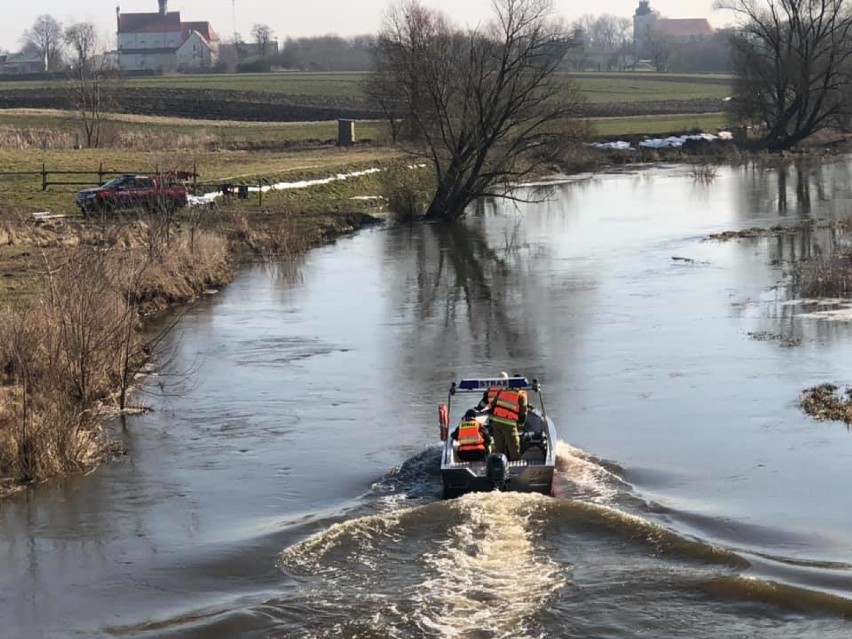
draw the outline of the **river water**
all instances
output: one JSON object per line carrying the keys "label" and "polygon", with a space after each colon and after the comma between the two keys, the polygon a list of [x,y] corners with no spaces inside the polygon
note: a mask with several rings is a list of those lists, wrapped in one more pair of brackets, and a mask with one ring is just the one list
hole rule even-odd
{"label": "river water", "polygon": [[[227,289],[194,305],[160,355],[165,374],[150,381],[143,399],[156,410],[115,426],[130,454],[88,476],[33,490],[0,505],[0,629],[1,637],[443,637],[849,637],[852,608],[852,435],[840,424],[813,422],[796,407],[799,391],[818,382],[848,382],[852,325],[823,317],[813,305],[791,304],[781,282],[793,259],[830,250],[844,237],[823,230],[723,243],[703,239],[712,232],[847,215],[852,211],[852,167],[844,158],[823,165],[784,169],[724,168],[708,183],[681,165],[593,176],[530,190],[540,203],[479,206],[460,229],[428,225],[367,231],[309,254],[302,264],[276,269],[247,267]],[[538,377],[561,436],[556,497],[490,493],[441,502],[436,410],[453,378],[504,371]],[[749,333],[778,334],[788,341],[754,339]]]}

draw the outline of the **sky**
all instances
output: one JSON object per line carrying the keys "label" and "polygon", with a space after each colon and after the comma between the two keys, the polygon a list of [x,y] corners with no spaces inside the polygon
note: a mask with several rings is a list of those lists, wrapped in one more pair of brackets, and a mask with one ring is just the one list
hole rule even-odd
{"label": "sky", "polygon": [[[389,0],[314,0],[307,2],[293,2],[282,0],[169,0],[169,9],[181,11],[183,20],[209,20],[224,39],[229,39],[236,29],[247,40],[253,24],[262,23],[270,25],[279,39],[335,33],[348,36],[377,31],[385,11],[390,4]],[[0,48],[10,50],[19,49],[21,34],[42,14],[49,13],[64,23],[90,21],[114,38],[116,5],[120,5],[123,12],[145,12],[157,10],[157,0],[33,0],[26,2],[3,0],[4,14],[0,27]],[[639,0],[552,0],[556,11],[569,21],[581,15],[608,13],[631,18]],[[707,17],[716,27],[731,23],[730,16],[713,10],[713,0],[651,0],[651,7],[666,17]],[[422,0],[425,5],[440,9],[460,23],[473,24],[487,20],[492,6],[490,0]]]}

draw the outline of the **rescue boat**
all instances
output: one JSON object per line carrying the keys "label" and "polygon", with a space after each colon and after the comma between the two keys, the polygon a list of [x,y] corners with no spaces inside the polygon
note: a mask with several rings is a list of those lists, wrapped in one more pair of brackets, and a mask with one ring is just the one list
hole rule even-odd
{"label": "rescue boat", "polygon": [[[535,379],[531,382],[525,377],[507,377],[494,379],[484,378],[463,379],[451,385],[446,403],[439,406],[440,437],[443,444],[441,467],[444,499],[454,498],[470,492],[501,491],[534,492],[551,495],[556,460],[556,448],[557,436],[554,424],[547,415],[540,383]],[[521,446],[519,460],[509,461],[504,454],[484,452],[472,460],[468,452],[463,460],[459,455],[459,444],[452,436],[451,424],[460,423],[458,415],[453,423],[453,404],[460,405],[459,396],[467,396],[471,399],[456,411],[460,414],[470,411],[489,390],[494,388],[503,388],[515,391],[527,391],[528,405],[525,419],[519,430]],[[491,407],[476,413],[476,420],[488,430]]]}

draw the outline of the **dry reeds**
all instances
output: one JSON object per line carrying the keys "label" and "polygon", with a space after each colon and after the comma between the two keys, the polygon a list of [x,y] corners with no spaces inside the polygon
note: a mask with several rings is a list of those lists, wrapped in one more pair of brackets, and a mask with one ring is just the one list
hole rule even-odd
{"label": "dry reeds", "polygon": [[[211,286],[220,286],[231,278],[227,243],[222,238],[208,232],[195,233],[192,243],[186,233],[150,232],[161,220],[108,227],[98,238],[93,230],[70,246],[54,241],[36,266],[42,283],[26,305],[5,312],[0,329],[0,478],[11,476],[21,482],[42,481],[62,473],[91,467],[104,453],[106,442],[101,426],[105,409],[111,402],[125,408],[129,386],[151,352],[140,333],[140,317],[147,312],[192,299]],[[31,245],[38,246],[48,239],[33,234]]]}
{"label": "dry reeds", "polygon": [[[130,129],[105,123],[101,133],[99,148],[112,148],[135,151],[170,150],[203,150],[220,145],[220,137],[207,132],[199,132],[191,135],[184,133],[172,133],[165,131]],[[22,150],[29,149],[73,150],[79,143],[82,136],[71,130],[53,129],[34,127],[24,127],[0,126],[0,149]]]}
{"label": "dry reeds", "polygon": [[397,221],[408,222],[422,218],[429,205],[430,199],[434,192],[434,181],[429,171],[418,168],[405,166],[395,166],[381,173],[379,179],[381,194],[387,203],[387,207]]}
{"label": "dry reeds", "polygon": [[793,285],[798,294],[804,297],[815,298],[852,298],[852,252],[847,250],[834,255],[807,260],[798,264],[793,272]]}
{"label": "dry reeds", "polygon": [[852,390],[847,389],[841,394],[839,388],[832,384],[825,384],[805,390],[800,399],[800,407],[809,415],[820,421],[842,421],[848,425],[852,424]]}

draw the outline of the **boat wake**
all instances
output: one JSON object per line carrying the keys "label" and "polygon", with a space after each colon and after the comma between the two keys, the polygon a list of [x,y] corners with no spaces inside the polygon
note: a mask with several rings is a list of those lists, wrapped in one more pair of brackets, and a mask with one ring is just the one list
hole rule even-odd
{"label": "boat wake", "polygon": [[553,489],[554,496],[564,499],[572,499],[601,504],[608,504],[616,502],[620,496],[628,492],[631,487],[616,474],[616,468],[610,470],[605,463],[579,449],[559,440],[556,447],[557,461]]}
{"label": "boat wake", "polygon": [[[852,602],[842,596],[756,576],[754,558],[676,530],[648,516],[647,505],[622,478],[623,470],[566,444],[559,443],[555,498],[533,493],[472,493],[454,500],[440,501],[439,450],[430,447],[380,478],[358,508],[316,527],[302,527],[307,537],[281,551],[277,566],[286,575],[280,596],[239,612],[223,612],[203,620],[167,622],[177,637],[195,636],[200,623],[211,636],[223,636],[234,619],[251,624],[262,636],[313,639],[406,639],[413,637],[452,639],[535,639],[552,636],[621,636],[645,615],[652,599],[661,620],[677,617],[695,638],[727,635],[730,610],[749,611],[770,624],[786,622],[790,614],[822,614],[842,618],[852,615]],[[663,626],[647,625],[649,636],[667,636]],[[752,630],[766,630],[759,622]]]}
{"label": "boat wake", "polygon": [[485,636],[496,638],[516,638],[545,636],[535,626],[534,616],[550,596],[566,583],[567,568],[551,560],[538,549],[536,541],[542,530],[536,516],[546,496],[512,493],[467,494],[450,505],[459,515],[457,523],[449,529],[447,537],[437,548],[425,554],[423,561],[431,576],[420,584],[414,594],[417,624],[432,636],[451,637]]}
{"label": "boat wake", "polygon": [[531,638],[545,636],[536,627],[535,616],[549,597],[566,583],[568,568],[548,558],[537,542],[542,533],[544,505],[550,498],[538,494],[496,493],[471,494],[450,502],[439,502],[341,522],[281,552],[279,566],[286,574],[306,580],[304,595],[326,608],[351,604],[354,595],[365,613],[357,619],[338,620],[326,631],[315,630],[311,636],[363,636],[358,633],[383,628],[376,636],[411,636],[411,632],[439,637],[469,637],[480,633],[491,638]]}

